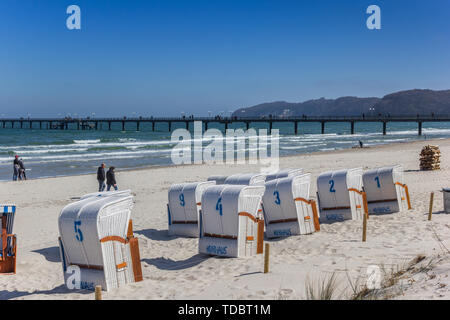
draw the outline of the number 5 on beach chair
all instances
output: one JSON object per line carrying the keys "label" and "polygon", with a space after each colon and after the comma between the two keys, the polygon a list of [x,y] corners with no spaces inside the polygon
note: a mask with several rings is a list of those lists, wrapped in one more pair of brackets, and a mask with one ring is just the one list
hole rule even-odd
{"label": "number 5 on beach chair", "polygon": [[16,264],[17,246],[16,235],[12,234],[14,220],[16,209],[16,205],[0,205],[0,222],[1,236],[0,242],[1,246],[0,257],[0,274],[16,274]]}
{"label": "number 5 on beach chair", "polygon": [[262,196],[264,192],[264,186],[224,185],[208,187],[203,194],[202,199],[202,206],[200,224],[199,253],[230,257],[244,257],[262,253],[263,249],[264,227],[264,221],[257,218]]}
{"label": "number 5 on beach chair", "polygon": [[60,234],[59,243],[65,281],[69,288],[69,281],[73,281],[69,268],[79,268],[79,289],[94,290],[96,285],[101,285],[103,289],[108,290],[119,287],[127,283],[141,281],[142,277],[138,241],[133,235],[130,217],[134,199],[130,195],[111,192],[111,196],[93,197],[88,197],[83,200],[70,204],[63,209],[58,220]]}
{"label": "number 5 on beach chair", "polygon": [[321,216],[320,217],[321,222],[331,223],[332,222],[348,220],[362,220],[364,214],[368,216],[368,212],[366,196],[365,192],[363,191],[362,170],[360,167],[355,169],[341,170],[322,173],[317,180],[317,191],[319,207]]}
{"label": "number 5 on beach chair", "polygon": [[266,189],[263,197],[264,219],[266,226],[266,234],[268,238],[272,238],[295,235],[306,235],[320,230],[319,218],[315,201],[309,199],[310,181],[310,174],[304,174],[290,177],[272,180],[266,183]]}

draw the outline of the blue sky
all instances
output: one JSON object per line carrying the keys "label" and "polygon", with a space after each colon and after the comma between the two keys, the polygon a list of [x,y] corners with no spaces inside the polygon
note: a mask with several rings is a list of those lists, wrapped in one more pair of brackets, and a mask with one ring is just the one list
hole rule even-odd
{"label": "blue sky", "polygon": [[[294,102],[323,97],[332,98],[343,96],[382,96],[391,92],[415,88],[450,89],[450,0],[419,1],[415,0],[366,1],[352,0],[280,1],[222,0],[159,1],[73,0],[1,0],[0,8],[0,116],[54,116],[58,114],[99,115],[112,116],[133,115],[178,116],[181,112],[198,115],[227,111],[264,102],[283,100]],[[366,26],[366,8],[372,4],[381,6],[382,30],[368,30]],[[72,3],[81,7],[82,30],[66,29],[66,8]]]}

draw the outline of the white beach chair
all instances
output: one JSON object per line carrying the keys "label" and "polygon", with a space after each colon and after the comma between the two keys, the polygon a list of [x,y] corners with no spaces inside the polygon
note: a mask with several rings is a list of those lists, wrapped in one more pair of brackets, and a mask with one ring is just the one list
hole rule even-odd
{"label": "white beach chair", "polygon": [[237,185],[259,186],[263,186],[265,185],[266,175],[264,174],[260,174],[249,173],[245,174],[237,174],[229,176],[225,181],[224,184]]}
{"label": "white beach chair", "polygon": [[0,205],[0,232],[1,230],[0,239],[0,274],[15,274],[16,272],[17,239],[15,234],[13,234],[13,228],[14,220],[16,212],[16,206],[9,204]]}
{"label": "white beach chair", "polygon": [[319,219],[315,200],[309,200],[311,174],[304,174],[295,176],[272,180],[266,183],[266,189],[262,199],[263,203],[264,220],[266,227],[266,237],[271,238],[295,235],[307,235],[320,230]]}
{"label": "white beach chair", "polygon": [[208,177],[207,181],[214,181],[216,185],[220,185],[225,183],[225,180],[229,177],[227,176],[219,175],[216,175]]}
{"label": "white beach chair", "polygon": [[363,190],[362,171],[360,167],[355,169],[341,170],[322,173],[317,179],[317,193],[320,212],[320,222],[331,222],[349,220],[349,219],[358,220],[363,219],[364,214],[368,215],[366,197]]}
{"label": "white beach chair", "polygon": [[377,214],[392,213],[411,209],[410,197],[407,185],[404,184],[403,173],[403,168],[400,164],[395,166],[378,168],[366,171],[363,175],[364,190],[366,191],[368,206],[368,210],[370,214]]}
{"label": "white beach chair", "polygon": [[267,175],[266,178],[266,183],[272,180],[283,178],[290,177],[303,174],[303,169],[295,169],[289,168],[291,169],[282,169],[278,171]]}
{"label": "white beach chair", "polygon": [[94,291],[95,285],[101,285],[104,290],[116,288],[125,284],[142,280],[142,274],[139,251],[138,239],[133,236],[132,225],[130,218],[134,197],[115,195],[112,191],[111,196],[89,197],[68,205],[61,211],[58,221],[60,235],[59,242],[65,282],[70,275],[66,271],[71,266],[78,266],[80,270],[80,288]]}
{"label": "white beach chair", "polygon": [[96,197],[100,197],[119,196],[130,196],[131,194],[131,190],[123,190],[119,191],[112,191],[96,192],[87,194],[82,196],[79,200],[83,200],[87,198]]}
{"label": "white beach chair", "polygon": [[257,212],[260,205],[262,196],[265,188],[261,186],[225,185],[208,187],[203,194],[202,199],[202,207],[200,225],[199,252],[205,254],[232,257],[242,257],[255,255],[263,252],[264,225],[264,221],[257,218]]}
{"label": "white beach chair", "polygon": [[208,188],[215,185],[215,181],[211,181],[207,182],[187,183],[173,185],[169,190],[168,197],[168,203],[167,207],[168,211],[168,231],[169,235],[173,235],[191,237],[199,237],[199,216],[201,208],[201,200],[203,192]]}

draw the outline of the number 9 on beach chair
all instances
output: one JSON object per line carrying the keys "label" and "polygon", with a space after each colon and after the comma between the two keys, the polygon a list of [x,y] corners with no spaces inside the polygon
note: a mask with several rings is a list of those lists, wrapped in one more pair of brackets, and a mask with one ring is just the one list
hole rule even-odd
{"label": "number 9 on beach chair", "polygon": [[378,168],[366,171],[363,175],[364,188],[367,195],[368,209],[370,214],[384,214],[397,212],[411,209],[410,197],[407,185],[404,184],[403,173],[403,168],[400,164],[395,166]]}
{"label": "number 9 on beach chair", "polygon": [[0,238],[1,236],[0,243],[1,244],[0,251],[0,274],[16,274],[16,262],[17,246],[16,235],[12,234],[13,228],[14,219],[16,211],[16,205],[0,205],[0,227],[1,231]]}
{"label": "number 9 on beach chair", "polygon": [[257,213],[260,206],[261,199],[265,188],[261,186],[227,185],[211,186],[203,192],[202,201],[202,207],[200,225],[199,252],[205,254],[232,257],[244,257],[262,253],[263,249],[264,227],[264,221],[257,218]]}
{"label": "number 9 on beach chair", "polygon": [[266,189],[263,198],[263,205],[264,219],[266,226],[266,237],[271,238],[295,235],[307,235],[320,230],[319,219],[317,211],[316,202],[309,199],[310,183],[310,173],[301,175],[273,180],[266,183]]}
{"label": "number 9 on beach chair", "polygon": [[169,235],[173,235],[191,237],[199,237],[199,217],[201,206],[201,200],[203,192],[208,188],[215,185],[215,181],[210,181],[208,182],[187,183],[174,185],[169,189],[168,198],[169,203],[167,204],[168,212]]}
{"label": "number 9 on beach chair", "polygon": [[317,180],[317,191],[321,222],[331,222],[349,220],[362,220],[364,214],[368,215],[366,196],[363,190],[362,175],[362,168],[341,170],[322,173]]}
{"label": "number 9 on beach chair", "polygon": [[79,277],[79,288],[83,289],[94,290],[96,285],[101,285],[104,290],[108,290],[119,287],[125,284],[142,280],[142,275],[139,252],[138,239],[133,236],[132,225],[130,218],[133,202],[132,196],[112,192],[110,196],[94,197],[89,197],[66,206],[62,211],[58,220],[60,234],[59,243],[65,281],[68,286],[68,280],[71,275],[68,271],[69,267],[78,267],[80,272]]}

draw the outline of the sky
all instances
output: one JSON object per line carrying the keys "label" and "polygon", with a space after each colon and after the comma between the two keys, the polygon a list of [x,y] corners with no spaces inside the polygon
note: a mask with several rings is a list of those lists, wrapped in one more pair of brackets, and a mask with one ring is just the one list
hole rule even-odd
{"label": "sky", "polygon": [[[266,0],[164,0],[160,1],[146,0],[1,0],[0,5],[0,117],[15,116],[39,117],[65,115],[87,116],[93,113],[97,116],[169,116],[218,114],[265,102],[278,101],[297,102],[324,97],[333,98],[343,96],[380,97],[392,92],[417,88],[441,90],[450,88],[450,1],[446,0],[369,0],[312,0],[308,1]],[[73,4],[81,8],[81,30],[69,30],[66,25],[67,7]],[[369,30],[366,25],[368,6],[374,4],[381,8],[381,30]]]}

